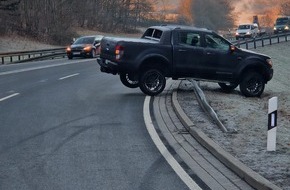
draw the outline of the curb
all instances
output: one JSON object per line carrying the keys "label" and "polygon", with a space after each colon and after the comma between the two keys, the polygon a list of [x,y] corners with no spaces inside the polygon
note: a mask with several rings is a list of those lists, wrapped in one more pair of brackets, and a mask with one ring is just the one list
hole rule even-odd
{"label": "curb", "polygon": [[[199,129],[197,129],[192,121],[190,120],[181,107],[177,99],[177,90],[174,90],[172,94],[172,100],[173,108],[181,122],[193,137],[209,151],[215,156],[224,164],[255,189],[264,190],[281,190],[281,188],[272,183],[268,180],[263,177],[259,174],[248,167],[236,158],[227,152],[204,133]],[[195,93],[198,99],[199,104],[203,107],[206,103],[205,98],[203,93],[196,94],[199,91],[195,89]],[[195,87],[196,89],[196,84]]]}

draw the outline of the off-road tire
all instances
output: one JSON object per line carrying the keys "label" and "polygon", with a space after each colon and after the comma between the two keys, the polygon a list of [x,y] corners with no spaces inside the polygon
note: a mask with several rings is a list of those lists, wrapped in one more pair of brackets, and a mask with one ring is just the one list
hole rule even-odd
{"label": "off-road tire", "polygon": [[139,86],[142,92],[147,95],[151,96],[155,96],[161,93],[164,89],[166,85],[166,79],[164,75],[160,70],[151,68],[153,69],[148,69],[143,72],[140,77],[139,84]]}
{"label": "off-road tire", "polygon": [[263,92],[265,87],[265,83],[264,79],[262,75],[256,72],[250,72],[243,76],[243,78],[240,84],[240,90],[243,95],[247,97],[260,97]]}
{"label": "off-road tire", "polygon": [[120,79],[123,85],[124,85],[129,88],[135,88],[139,87],[139,82],[138,80],[134,80],[130,74],[126,73],[121,73],[120,75]]}

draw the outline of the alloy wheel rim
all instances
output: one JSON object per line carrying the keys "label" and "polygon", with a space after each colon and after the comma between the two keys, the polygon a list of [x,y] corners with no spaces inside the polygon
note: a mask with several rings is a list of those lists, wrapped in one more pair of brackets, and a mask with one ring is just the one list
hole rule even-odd
{"label": "alloy wheel rim", "polygon": [[161,79],[159,74],[155,72],[151,72],[146,78],[145,83],[146,88],[150,90],[151,91],[155,91],[155,92],[159,90],[161,87],[161,82],[159,82],[163,79]]}

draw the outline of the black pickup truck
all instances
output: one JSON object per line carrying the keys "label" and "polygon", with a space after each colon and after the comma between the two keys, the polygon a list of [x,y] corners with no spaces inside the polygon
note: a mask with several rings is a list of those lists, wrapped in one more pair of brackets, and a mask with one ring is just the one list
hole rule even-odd
{"label": "black pickup truck", "polygon": [[101,42],[101,50],[100,57],[96,59],[100,66],[100,71],[113,74],[119,74],[121,82],[126,86],[130,88],[135,88],[139,87],[143,93],[152,96],[157,95],[163,91],[165,87],[167,77],[171,77],[173,80],[181,78],[192,78],[198,80],[217,82],[223,91],[229,92],[233,90],[239,85],[241,93],[248,97],[260,96],[263,93],[265,85],[273,77],[273,71],[271,58],[265,55],[259,54],[246,50],[238,48],[222,37],[213,31],[205,29],[186,26],[171,26],[164,25],[149,27],[142,36],[141,38],[126,38],[104,37]]}

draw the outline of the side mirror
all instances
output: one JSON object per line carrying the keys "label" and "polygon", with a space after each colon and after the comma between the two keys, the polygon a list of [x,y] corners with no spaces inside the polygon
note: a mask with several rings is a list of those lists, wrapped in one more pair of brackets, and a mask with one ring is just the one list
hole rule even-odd
{"label": "side mirror", "polygon": [[100,46],[100,42],[94,44],[95,47],[99,47]]}

